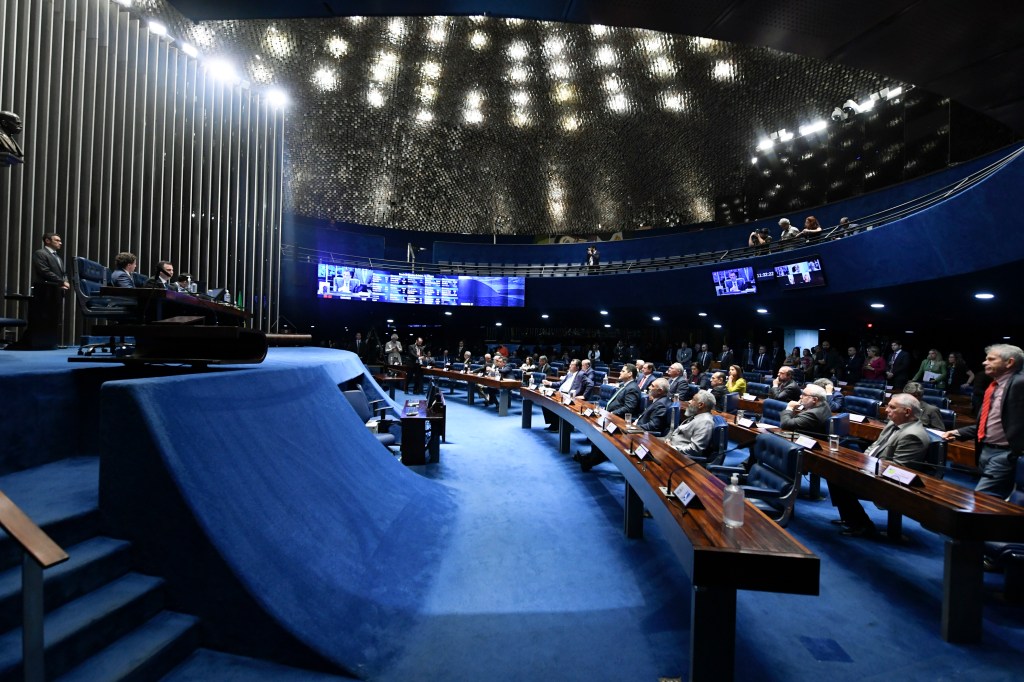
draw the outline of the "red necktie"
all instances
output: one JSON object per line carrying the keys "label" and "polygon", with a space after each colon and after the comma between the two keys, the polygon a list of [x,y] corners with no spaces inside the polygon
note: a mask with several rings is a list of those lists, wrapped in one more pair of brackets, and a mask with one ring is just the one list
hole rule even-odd
{"label": "red necktie", "polygon": [[993,381],[986,390],[983,400],[982,408],[979,416],[977,438],[979,443],[984,440],[987,421],[992,402],[992,398],[998,382]]}

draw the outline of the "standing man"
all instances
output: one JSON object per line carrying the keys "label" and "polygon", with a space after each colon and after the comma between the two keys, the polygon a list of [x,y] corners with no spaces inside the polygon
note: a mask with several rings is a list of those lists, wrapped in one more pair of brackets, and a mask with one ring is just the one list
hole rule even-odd
{"label": "standing man", "polygon": [[893,386],[894,390],[900,390],[910,379],[912,372],[912,364],[910,354],[902,350],[901,342],[897,341],[892,341],[891,346],[893,352],[888,361],[886,375],[889,384]]}
{"label": "standing man", "polygon": [[365,341],[363,340],[361,332],[356,332],[352,350],[360,360],[364,359],[367,346]]}
{"label": "standing man", "polygon": [[976,424],[946,432],[942,436],[948,440],[975,438],[981,476],[975,491],[991,494],[1005,499],[1012,491],[1017,460],[1024,449],[1024,377],[1019,373],[1024,359],[1024,352],[1020,347],[1007,344],[997,344],[986,348],[986,357],[983,363],[985,375],[993,380],[985,391],[981,408]]}
{"label": "standing man", "polygon": [[676,353],[676,361],[684,367],[687,367],[691,363],[693,355],[693,351],[688,347],[686,342],[682,341]]}
{"label": "standing man", "polygon": [[723,344],[722,348],[722,352],[719,358],[720,363],[719,367],[727,370],[731,365],[735,364],[734,357],[735,357],[733,352],[727,344]]}
{"label": "standing man", "polygon": [[762,374],[768,374],[774,369],[772,359],[772,357],[768,354],[767,349],[764,345],[760,345],[754,361],[754,370]]}
{"label": "standing man", "polygon": [[413,390],[417,394],[423,393],[423,366],[426,353],[424,346],[424,342],[421,337],[417,337],[411,349],[412,361],[412,377],[415,385]]}
{"label": "standing man", "polygon": [[708,371],[714,358],[712,353],[708,349],[708,345],[705,343],[701,345],[701,349],[696,358],[696,361],[702,372]]}
{"label": "standing man", "polygon": [[32,258],[32,301],[29,308],[28,327],[24,341],[29,348],[40,350],[57,348],[60,339],[65,292],[70,288],[63,260],[57,255],[62,246],[62,238],[53,231],[43,234],[43,246],[34,252]]}

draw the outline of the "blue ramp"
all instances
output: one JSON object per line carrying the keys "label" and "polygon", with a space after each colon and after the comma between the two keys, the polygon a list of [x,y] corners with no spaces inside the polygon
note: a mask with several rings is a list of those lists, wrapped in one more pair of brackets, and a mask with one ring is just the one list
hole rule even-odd
{"label": "blue ramp", "polygon": [[143,566],[167,578],[173,601],[183,609],[201,616],[223,639],[215,644],[230,651],[294,661],[303,653],[287,646],[277,628],[342,670],[370,677],[394,655],[415,623],[447,543],[456,504],[450,489],[410,472],[385,451],[354,414],[332,378],[321,367],[286,367],[277,369],[107,382],[102,389],[101,511],[110,532],[133,541]]}

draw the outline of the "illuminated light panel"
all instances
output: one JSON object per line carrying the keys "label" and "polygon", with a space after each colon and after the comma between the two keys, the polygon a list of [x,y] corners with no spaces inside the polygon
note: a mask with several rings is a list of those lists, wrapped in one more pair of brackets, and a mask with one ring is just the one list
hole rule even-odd
{"label": "illuminated light panel", "polygon": [[994,294],[986,292],[979,292],[974,295],[975,298],[981,300],[990,300],[994,298]]}
{"label": "illuminated light panel", "polygon": [[326,67],[322,67],[313,73],[312,82],[322,91],[331,91],[337,86],[337,77],[335,73],[332,69]]}
{"label": "illuminated light panel", "polygon": [[347,41],[338,36],[334,36],[329,39],[327,46],[328,51],[334,58],[339,58],[345,55],[348,51],[349,47]]}
{"label": "illuminated light panel", "polygon": [[157,21],[148,21],[148,28],[151,34],[159,36],[167,36],[167,29],[165,25]]}
{"label": "illuminated light panel", "polygon": [[512,93],[510,97],[510,101],[514,104],[521,106],[524,106],[529,103],[530,99],[529,93],[523,90],[519,90]]}
{"label": "illuminated light panel", "polygon": [[717,41],[708,38],[700,37],[695,37],[693,40],[693,45],[695,49],[702,50],[709,50],[714,47]]}
{"label": "illuminated light panel", "polygon": [[736,74],[736,67],[732,62],[724,60],[720,60],[715,65],[712,71],[712,76],[718,80],[731,80],[735,78]]}
{"label": "illuminated light panel", "polygon": [[192,27],[192,37],[198,46],[206,50],[213,48],[216,41],[216,37],[213,31],[208,27],[200,24]]}
{"label": "illuminated light panel", "polygon": [[392,17],[388,23],[388,32],[389,36],[393,42],[400,42],[405,35],[406,28],[404,19],[399,17]]}
{"label": "illuminated light panel", "polygon": [[617,76],[613,75],[606,78],[603,85],[605,90],[611,93],[617,93],[621,91],[622,85]]}
{"label": "illuminated light panel", "polygon": [[288,99],[287,95],[283,90],[275,88],[267,92],[267,100],[270,105],[275,108],[282,108],[288,105]]}
{"label": "illuminated light panel", "polygon": [[477,109],[469,109],[464,112],[464,119],[467,123],[476,124],[483,122],[483,116],[482,112]]}
{"label": "illuminated light panel", "polygon": [[646,38],[641,42],[646,52],[650,54],[657,54],[663,52],[666,48],[666,41],[659,36],[654,36]]}
{"label": "illuminated light panel", "polygon": [[656,315],[651,317],[651,320],[656,322],[661,321],[661,317]]}
{"label": "illuminated light panel", "polygon": [[355,15],[357,16],[351,16],[347,18],[349,22],[354,25],[361,25],[364,21],[366,17]]}
{"label": "illuminated light panel", "polygon": [[786,130],[783,129],[779,131],[779,140],[783,142],[789,141],[793,139],[794,135]]}
{"label": "illuminated light panel", "polygon": [[274,77],[273,69],[261,62],[253,62],[248,69],[248,73],[253,81],[262,84],[268,84],[272,82]]}
{"label": "illuminated light panel", "polygon": [[608,27],[603,25],[597,24],[593,24],[591,27],[591,31],[593,35],[598,37],[606,35],[609,31]]}
{"label": "illuminated light panel", "polygon": [[511,122],[518,127],[525,127],[531,124],[532,120],[530,116],[526,111],[520,110],[514,110],[511,116]]}
{"label": "illuminated light panel", "polygon": [[523,19],[519,18],[507,18],[503,21],[508,24],[512,26],[519,26],[525,23]]}
{"label": "illuminated light panel", "polygon": [[421,68],[421,73],[424,78],[430,80],[437,80],[441,74],[441,66],[436,62],[425,62]]}
{"label": "illuminated light panel", "polygon": [[527,45],[521,41],[516,41],[509,46],[507,51],[510,58],[516,61],[522,61],[529,53]]}
{"label": "illuminated light panel", "polygon": [[610,313],[606,310],[603,310],[599,311],[601,315],[607,315]]}
{"label": "illuminated light panel", "polygon": [[678,93],[665,93],[662,98],[663,106],[666,109],[670,111],[683,111],[686,107],[686,101],[684,96]]}
{"label": "illuminated light panel", "polygon": [[433,102],[436,98],[437,94],[437,90],[433,85],[425,84],[420,87],[417,91],[417,95],[419,100],[425,103]]}
{"label": "illuminated light panel", "polygon": [[434,117],[430,111],[426,110],[420,110],[415,117],[417,121],[426,123],[433,121]]}
{"label": "illuminated light panel", "polygon": [[543,45],[543,50],[545,54],[551,57],[556,57],[561,55],[565,48],[565,40],[558,36],[553,36],[546,40]]}
{"label": "illuminated light panel", "polygon": [[666,77],[674,75],[676,68],[674,64],[664,57],[658,57],[651,62],[650,69],[652,75],[660,77]]}
{"label": "illuminated light panel", "polygon": [[561,124],[562,129],[568,132],[573,132],[577,130],[581,127],[581,122],[577,117],[573,115],[562,117]]}
{"label": "illuminated light panel", "polygon": [[435,25],[430,28],[427,33],[427,37],[428,41],[436,45],[440,45],[445,43],[447,39],[447,33],[444,27]]}
{"label": "illuminated light panel", "polygon": [[381,83],[385,83],[393,81],[398,72],[398,57],[395,53],[387,52],[383,52],[378,55],[377,59],[371,67],[370,76],[370,80]]}
{"label": "illuminated light panel", "polygon": [[516,66],[509,70],[509,77],[512,81],[517,83],[526,81],[529,77],[529,73],[527,69],[521,66]]}
{"label": "illuminated light panel", "polygon": [[571,84],[561,83],[556,86],[553,96],[556,102],[565,103],[572,101],[575,97],[575,89]]}
{"label": "illuminated light panel", "polygon": [[870,308],[880,309],[884,308],[886,304],[880,303],[874,303],[870,304]]}
{"label": "illuminated light panel", "polygon": [[556,61],[551,64],[549,68],[549,74],[555,78],[568,78],[571,72],[568,64],[563,61]]}
{"label": "illuminated light panel", "polygon": [[602,46],[597,50],[596,58],[599,63],[605,65],[611,65],[617,61],[617,57],[614,49],[609,46]]}
{"label": "illuminated light panel", "polygon": [[481,50],[487,46],[489,41],[487,35],[481,31],[474,31],[470,37],[470,44],[474,49]]}
{"label": "illuminated light panel", "polygon": [[265,34],[263,42],[268,53],[273,56],[279,58],[287,57],[292,55],[294,51],[294,46],[293,41],[289,35],[281,31],[274,26],[269,26]]}
{"label": "illuminated light panel", "polygon": [[188,43],[181,43],[181,50],[187,55],[194,58],[198,57],[198,51],[196,47]]}
{"label": "illuminated light panel", "polygon": [[608,106],[612,111],[623,112],[629,108],[629,102],[626,96],[620,93],[615,95],[609,99]]}
{"label": "illuminated light panel", "polygon": [[370,89],[367,94],[367,100],[370,105],[376,108],[380,108],[384,105],[385,101],[383,94],[378,90],[374,89]]}
{"label": "illuminated light panel", "polygon": [[483,98],[482,94],[478,91],[470,91],[466,97],[466,103],[469,108],[475,109],[480,107],[483,102]]}
{"label": "illuminated light panel", "polygon": [[213,59],[206,62],[207,69],[209,73],[214,79],[224,81],[232,81],[237,80],[237,74],[233,65],[222,59]]}
{"label": "illuminated light panel", "polygon": [[708,314],[704,312],[699,312],[698,315],[700,317],[707,317]]}
{"label": "illuminated light panel", "polygon": [[799,127],[799,131],[800,135],[808,135],[826,129],[828,124],[823,120],[819,120],[809,124]]}

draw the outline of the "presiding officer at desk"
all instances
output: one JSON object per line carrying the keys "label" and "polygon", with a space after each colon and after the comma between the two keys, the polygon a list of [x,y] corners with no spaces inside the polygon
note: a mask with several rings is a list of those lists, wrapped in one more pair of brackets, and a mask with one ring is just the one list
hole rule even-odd
{"label": "presiding officer at desk", "polygon": [[169,261],[159,261],[156,267],[156,271],[152,277],[144,284],[148,288],[169,289],[173,288],[172,280],[174,276],[174,267]]}
{"label": "presiding officer at desk", "polygon": [[137,259],[135,255],[129,252],[120,252],[115,257],[115,268],[110,277],[111,283],[114,287],[129,288],[135,288],[135,284],[133,274],[137,267]]}
{"label": "presiding officer at desk", "polygon": [[[909,465],[923,461],[931,439],[920,420],[921,404],[913,395],[903,393],[894,395],[885,408],[889,422],[882,430],[874,443],[866,449],[865,454],[901,465]],[[841,534],[852,536],[874,536],[876,529],[855,495],[846,489],[830,482],[829,486],[831,501],[840,513],[839,524],[846,526]]]}
{"label": "presiding officer at desk", "polygon": [[832,413],[827,401],[827,395],[823,388],[814,384],[808,384],[800,394],[799,400],[790,401],[780,417],[780,424],[782,429],[823,436],[828,435],[828,428]]}

